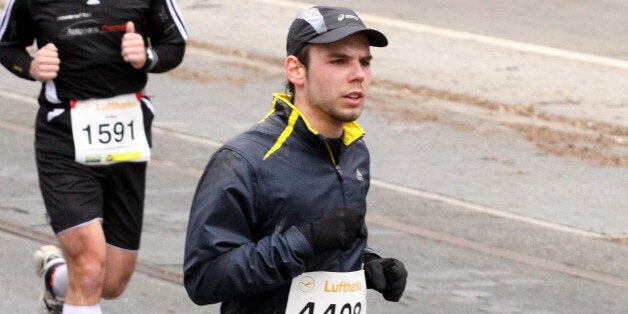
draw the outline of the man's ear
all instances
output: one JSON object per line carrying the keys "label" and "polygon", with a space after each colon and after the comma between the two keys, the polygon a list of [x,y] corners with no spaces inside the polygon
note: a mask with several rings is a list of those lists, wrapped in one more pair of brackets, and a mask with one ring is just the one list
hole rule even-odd
{"label": "man's ear", "polygon": [[286,58],[284,62],[285,70],[287,78],[290,82],[296,86],[300,86],[303,85],[306,73],[306,69],[304,65],[299,61],[297,57],[291,55]]}

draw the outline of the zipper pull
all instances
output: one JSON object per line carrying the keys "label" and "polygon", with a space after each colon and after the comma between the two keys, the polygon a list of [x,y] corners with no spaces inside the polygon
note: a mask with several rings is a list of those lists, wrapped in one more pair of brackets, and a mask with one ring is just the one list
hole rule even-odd
{"label": "zipper pull", "polygon": [[335,165],[335,170],[338,177],[341,182],[343,181],[342,172],[342,167],[341,169],[340,165]]}

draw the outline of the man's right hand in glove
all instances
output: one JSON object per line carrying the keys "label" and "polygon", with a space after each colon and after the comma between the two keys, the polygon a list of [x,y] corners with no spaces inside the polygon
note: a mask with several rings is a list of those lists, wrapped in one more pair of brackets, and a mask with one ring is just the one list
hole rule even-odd
{"label": "man's right hand in glove", "polygon": [[345,251],[351,248],[357,238],[366,237],[367,231],[364,219],[364,213],[356,208],[346,207],[336,207],[318,218],[312,222],[303,226],[298,227],[310,244],[315,254],[319,254],[325,252],[338,249]]}

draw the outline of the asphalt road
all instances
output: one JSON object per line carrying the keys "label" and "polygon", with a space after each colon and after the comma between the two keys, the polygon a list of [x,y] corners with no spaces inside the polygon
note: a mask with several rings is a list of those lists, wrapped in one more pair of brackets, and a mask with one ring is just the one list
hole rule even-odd
{"label": "asphalt road", "polygon": [[[368,105],[360,121],[367,132],[366,141],[371,150],[373,183],[368,201],[369,243],[384,255],[402,259],[410,272],[406,293],[399,303],[388,303],[375,293],[368,294],[370,313],[624,313],[628,311],[628,211],[628,124],[627,5],[619,1],[551,1],[516,1],[510,7],[498,1],[407,1],[394,2],[363,1],[351,4],[369,25],[385,32],[391,40],[390,47],[374,50],[374,80]],[[153,75],[147,89],[156,106],[153,159],[149,167],[145,223],[138,270],[122,299],[103,302],[103,310],[112,313],[216,313],[217,306],[197,307],[188,300],[180,281],[187,214],[196,183],[209,156],[222,142],[259,120],[270,108],[271,92],[283,90],[282,60],[286,28],[305,3],[290,1],[179,1],[192,37],[183,66],[169,74]],[[42,243],[54,240],[43,214],[32,153],[33,125],[38,84],[13,78],[7,71],[0,69],[0,179],[3,187],[0,191],[0,260],[7,270],[0,275],[0,313],[33,313],[40,283],[30,264],[30,254]]]}

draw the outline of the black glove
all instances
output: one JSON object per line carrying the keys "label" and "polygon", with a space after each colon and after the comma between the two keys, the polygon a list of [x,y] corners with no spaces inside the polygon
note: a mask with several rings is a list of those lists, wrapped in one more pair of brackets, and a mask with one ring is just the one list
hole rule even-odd
{"label": "black glove", "polygon": [[312,222],[303,226],[297,227],[303,234],[310,244],[315,254],[319,254],[325,252],[338,249],[345,251],[351,248],[358,237],[366,237],[367,233],[364,219],[364,215],[359,209],[348,207],[337,207],[317,218]]}
{"label": "black glove", "polygon": [[398,302],[404,291],[406,285],[407,271],[402,262],[393,258],[383,258],[367,255],[365,259],[364,268],[367,286],[367,288],[373,289],[383,294],[385,300],[389,301]]}

